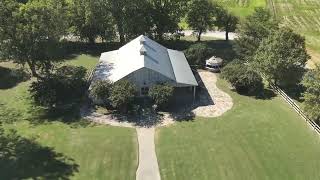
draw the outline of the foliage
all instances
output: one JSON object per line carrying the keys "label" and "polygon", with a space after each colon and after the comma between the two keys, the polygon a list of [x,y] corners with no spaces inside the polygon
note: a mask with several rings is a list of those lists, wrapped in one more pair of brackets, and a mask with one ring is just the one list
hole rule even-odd
{"label": "foliage", "polygon": [[164,38],[164,34],[167,33],[175,34],[179,29],[179,25],[178,25],[180,21],[185,15],[187,11],[187,9],[188,1],[184,0],[172,0],[168,1],[158,0],[149,0],[151,7],[150,11],[150,15],[152,20],[152,30],[155,35],[155,38],[159,40],[163,40]]}
{"label": "foliage", "polygon": [[302,83],[306,90],[303,95],[304,103],[304,110],[308,115],[311,119],[320,124],[320,113],[319,108],[320,110],[320,67],[318,66],[313,70],[309,70],[304,76]]}
{"label": "foliage", "polygon": [[234,60],[236,61],[230,63],[226,66],[223,68],[221,76],[229,82],[239,93],[252,94],[262,93],[264,86],[262,81],[262,77],[257,73],[251,69],[250,68],[249,66],[240,62],[237,62],[240,60]]}
{"label": "foliage", "polygon": [[172,98],[174,89],[173,86],[172,86],[168,84],[158,84],[160,85],[156,85],[150,88],[148,95],[151,97],[154,102],[158,107],[163,109],[164,108],[168,107],[170,99]]}
{"label": "foliage", "polygon": [[205,66],[205,60],[211,56],[212,56],[213,50],[207,44],[203,43],[196,43],[198,44],[191,45],[185,52],[186,57],[190,65],[195,65],[201,67],[201,68]]}
{"label": "foliage", "polygon": [[97,80],[99,81],[95,81],[91,86],[90,95],[93,99],[97,100],[102,101],[103,104],[106,104],[111,93],[112,87],[112,83],[110,81],[104,80]]}
{"label": "foliage", "polygon": [[216,9],[215,5],[211,2],[207,0],[192,0],[189,6],[188,7],[189,9],[186,20],[188,24],[194,31],[197,35],[197,40],[200,41],[202,33],[212,29],[214,25],[214,18]]}
{"label": "foliage", "polygon": [[278,23],[272,16],[269,11],[262,8],[256,8],[254,13],[246,18],[245,20],[240,23],[238,30],[238,37],[235,41],[235,50],[240,60],[243,60],[250,61],[258,48],[262,40],[267,37],[274,31],[278,29]]}
{"label": "foliage", "polygon": [[123,43],[139,35],[148,33],[149,35],[152,29],[151,14],[150,16],[151,10],[151,4],[146,0],[107,0],[108,9],[112,16],[113,21],[117,31],[119,33],[120,43]]}
{"label": "foliage", "polygon": [[87,89],[87,83],[85,79],[86,72],[85,68],[81,67],[63,66],[58,68],[54,73],[39,79],[33,82],[29,90],[36,104],[52,109],[58,109],[63,108],[74,105],[80,102],[84,96]]}
{"label": "foliage", "polygon": [[125,113],[127,112],[130,105],[132,105],[132,103],[134,99],[136,91],[136,90],[135,86],[128,81],[126,80],[122,80],[117,82],[113,85],[109,99],[113,107],[114,107],[118,110]]}
{"label": "foliage", "polygon": [[305,43],[305,39],[301,36],[295,33],[291,30],[286,28],[282,28],[277,31],[272,33],[269,37],[263,40],[258,48],[254,57],[253,65],[257,70],[265,75],[268,80],[274,81],[274,84],[288,86],[286,85],[297,84],[301,79],[305,70],[304,68],[308,59],[310,58],[306,50]]}
{"label": "foliage", "polygon": [[57,50],[59,50],[58,42],[66,30],[66,4],[64,0],[33,0],[29,1],[25,4],[15,4],[15,1],[6,0],[4,6],[1,2],[0,8],[3,9],[10,8],[9,13],[5,9],[4,13],[5,17],[8,17],[9,21],[1,22],[0,28],[3,33],[0,37],[1,58],[12,60],[17,63],[23,65],[27,64],[31,71],[33,76],[39,76],[37,70],[47,73],[52,69],[54,61],[58,60],[59,54]]}
{"label": "foliage", "polygon": [[89,40],[90,43],[94,43],[98,36],[105,40],[112,40],[115,35],[111,14],[107,10],[106,12],[107,7],[105,1],[101,0],[71,0],[69,4],[69,18],[71,27],[70,31],[75,35],[79,35],[81,39]]}
{"label": "foliage", "polygon": [[228,37],[229,32],[234,32],[239,21],[239,19],[235,16],[230,13],[225,9],[224,8],[219,6],[218,8],[217,6],[216,18],[215,25],[218,26],[219,29],[225,31],[226,35],[226,40],[229,40],[229,35]]}

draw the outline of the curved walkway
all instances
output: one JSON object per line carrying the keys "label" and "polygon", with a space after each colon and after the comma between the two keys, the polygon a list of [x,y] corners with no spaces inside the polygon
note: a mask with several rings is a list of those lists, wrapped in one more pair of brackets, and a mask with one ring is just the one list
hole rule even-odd
{"label": "curved walkway", "polygon": [[[232,108],[233,104],[232,98],[226,93],[221,90],[216,86],[217,78],[216,74],[215,74],[211,72],[202,70],[198,70],[198,73],[202,81],[204,87],[202,87],[204,91],[208,91],[205,93],[200,94],[200,105],[192,111],[196,116],[209,117],[216,117],[220,116],[224,113]],[[202,106],[201,104],[206,104]]]}

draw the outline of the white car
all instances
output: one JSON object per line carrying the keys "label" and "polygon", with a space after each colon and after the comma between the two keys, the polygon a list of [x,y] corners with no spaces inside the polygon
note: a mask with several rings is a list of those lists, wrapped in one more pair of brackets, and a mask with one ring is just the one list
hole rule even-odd
{"label": "white car", "polygon": [[206,60],[206,64],[205,68],[210,71],[215,72],[220,72],[220,70],[222,67],[223,63],[223,59],[222,59],[218,57],[212,56],[214,57],[209,58],[211,59]]}

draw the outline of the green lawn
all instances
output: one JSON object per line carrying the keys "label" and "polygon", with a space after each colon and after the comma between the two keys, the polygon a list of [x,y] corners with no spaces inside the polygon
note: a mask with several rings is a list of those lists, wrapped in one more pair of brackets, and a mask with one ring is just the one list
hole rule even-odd
{"label": "green lawn", "polygon": [[307,47],[311,50],[308,52],[312,55],[312,59],[309,63],[309,67],[313,67],[315,64],[320,63],[320,0],[309,0],[305,1],[297,0],[217,0],[224,6],[230,10],[231,12],[240,17],[244,17],[251,14],[254,10],[255,7],[268,7],[279,19],[281,23],[291,28],[300,34],[304,35],[306,37]]}
{"label": "green lawn", "polygon": [[288,105],[283,100],[277,97],[268,100],[258,100],[250,97],[242,96],[230,91],[225,81],[219,80],[217,85],[231,95],[235,103],[233,109],[222,116],[217,118],[198,118],[193,122],[181,122],[169,127],[158,128],[156,139],[157,154],[160,167],[161,176],[163,180],[210,180],[214,179],[225,180],[304,180],[313,180],[320,179],[320,159],[319,155],[320,149],[320,139]]}
{"label": "green lawn", "polygon": [[213,2],[218,2],[222,5],[228,8],[231,12],[240,17],[244,17],[251,14],[257,6],[258,7],[264,7],[267,5],[266,0],[219,0]]}
{"label": "green lawn", "polygon": [[[30,143],[26,145],[26,150],[18,154],[21,160],[16,162],[2,162],[0,157],[0,164],[13,163],[16,168],[9,170],[0,169],[0,179],[33,179],[37,178],[42,179],[57,179],[65,177],[73,179],[111,179],[115,180],[122,179],[135,179],[135,173],[137,166],[137,149],[136,134],[134,129],[105,126],[81,126],[76,123],[65,123],[69,121],[68,116],[61,115],[61,117],[48,117],[42,116],[42,110],[32,105],[27,89],[31,81],[21,83],[14,87],[7,89],[0,89],[0,120],[4,120],[13,121],[13,123],[4,125],[6,130],[12,128],[17,130],[18,134],[28,139],[35,138],[37,145]],[[97,63],[98,58],[86,55],[82,55],[66,62],[69,64],[83,66],[90,69]],[[75,166],[71,173],[67,171],[73,166],[67,164],[69,157]],[[1,67],[14,67],[11,63],[0,63]],[[49,122],[29,124],[36,119]],[[42,159],[41,166],[37,160],[38,158]],[[52,151],[46,149],[47,145]],[[23,159],[31,159],[27,161],[23,161]]]}

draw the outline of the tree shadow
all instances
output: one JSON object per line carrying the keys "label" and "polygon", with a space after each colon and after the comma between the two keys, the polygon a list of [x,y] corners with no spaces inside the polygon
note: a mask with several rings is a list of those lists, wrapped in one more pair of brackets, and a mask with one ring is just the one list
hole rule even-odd
{"label": "tree shadow", "polygon": [[239,91],[238,89],[238,91],[234,89],[230,89],[233,91],[241,95],[251,97],[256,99],[265,100],[270,100],[277,96],[277,95],[273,90],[268,88],[265,88],[261,91],[257,92],[253,92],[249,93],[246,91]]}
{"label": "tree shadow", "polygon": [[28,118],[31,125],[38,125],[55,122],[60,122],[68,125],[72,128],[88,127],[94,125],[88,121],[82,118],[80,112],[80,104],[76,104],[78,105],[62,108],[48,109],[33,105],[30,110],[29,110],[32,114],[30,118]]}
{"label": "tree shadow", "polygon": [[8,179],[6,180],[15,179],[63,179],[65,180],[72,176],[76,172],[78,172],[79,165],[75,163],[73,159],[68,157],[61,153],[57,153],[53,148],[43,146],[39,144],[33,139],[29,139],[19,136],[15,131],[11,131],[5,135],[1,132],[0,161],[0,179]]}
{"label": "tree shadow", "polygon": [[28,80],[29,78],[30,80],[30,75],[27,73],[22,69],[13,69],[7,68],[0,66],[0,89],[9,89],[14,87],[20,83]]}
{"label": "tree shadow", "polygon": [[118,49],[122,46],[121,45],[119,42],[96,43],[92,44],[93,43],[68,41],[62,41],[60,45],[60,59],[63,60],[69,60],[73,59],[79,55],[80,54],[87,54],[95,57],[101,55],[101,53]]}
{"label": "tree shadow", "polygon": [[[205,43],[206,44],[211,48],[213,49],[213,53],[212,55],[219,57],[223,59],[225,64],[226,63],[231,62],[236,57],[236,53],[233,48],[233,44],[234,44],[232,40],[228,41],[222,40],[203,40],[205,41],[201,41],[201,43]],[[176,50],[183,51],[187,49],[192,45],[199,43],[199,42],[183,40],[179,40],[173,41],[175,40],[169,40],[171,41],[166,41],[160,42],[160,43],[168,48]]]}

